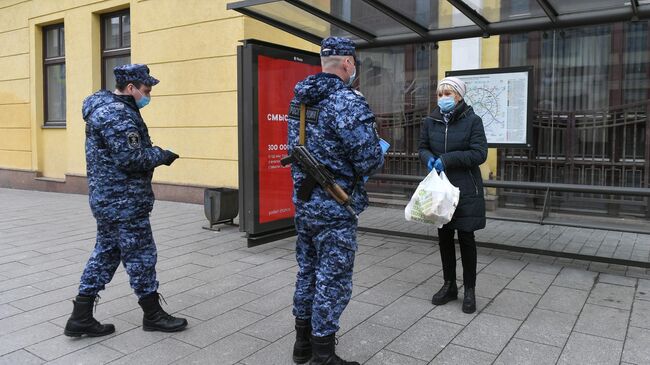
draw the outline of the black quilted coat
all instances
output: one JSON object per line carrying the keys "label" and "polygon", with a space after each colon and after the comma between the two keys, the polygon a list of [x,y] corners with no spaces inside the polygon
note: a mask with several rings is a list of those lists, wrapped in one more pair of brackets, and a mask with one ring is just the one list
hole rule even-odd
{"label": "black quilted coat", "polygon": [[449,123],[445,124],[439,108],[434,109],[430,116],[424,119],[421,126],[419,145],[419,157],[425,165],[431,156],[442,159],[445,173],[452,184],[460,189],[460,200],[451,222],[443,227],[463,231],[473,231],[484,228],[486,223],[485,212],[485,204],[482,179],[479,167],[487,159],[487,142],[481,118],[474,113],[473,108],[461,100],[453,110]]}

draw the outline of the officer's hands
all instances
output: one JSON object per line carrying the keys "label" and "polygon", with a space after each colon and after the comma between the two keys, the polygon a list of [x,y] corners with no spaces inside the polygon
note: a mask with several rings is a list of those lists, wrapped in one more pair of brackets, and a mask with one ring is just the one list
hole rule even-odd
{"label": "officer's hands", "polygon": [[444,171],[444,164],[441,158],[437,159],[433,165],[433,166],[439,174],[440,173],[443,171]]}
{"label": "officer's hands", "polygon": [[163,164],[169,166],[180,156],[170,150],[164,150],[163,153],[164,153]]}
{"label": "officer's hands", "polygon": [[434,166],[435,163],[437,159],[434,157],[430,157],[427,163],[428,171],[431,172],[433,170]]}

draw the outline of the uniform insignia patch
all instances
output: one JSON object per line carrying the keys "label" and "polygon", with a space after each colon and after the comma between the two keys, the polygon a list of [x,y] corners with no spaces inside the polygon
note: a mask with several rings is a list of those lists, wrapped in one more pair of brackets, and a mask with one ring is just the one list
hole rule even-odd
{"label": "uniform insignia patch", "polygon": [[[319,108],[311,106],[306,106],[306,123],[311,123],[316,124],[318,121],[318,117],[320,112]],[[291,103],[288,117],[296,120],[300,120],[300,104]]]}
{"label": "uniform insignia patch", "polygon": [[139,133],[135,132],[129,132],[127,135],[128,143],[129,147],[133,149],[140,148],[141,143]]}

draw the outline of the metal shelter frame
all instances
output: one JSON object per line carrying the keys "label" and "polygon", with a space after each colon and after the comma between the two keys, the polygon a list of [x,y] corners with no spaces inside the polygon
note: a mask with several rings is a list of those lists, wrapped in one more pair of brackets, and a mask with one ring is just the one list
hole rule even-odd
{"label": "metal shelter frame", "polygon": [[320,44],[322,37],[256,11],[255,6],[277,3],[287,3],[359,38],[357,49],[364,49],[405,44],[434,42],[475,37],[489,37],[493,35],[539,31],[625,21],[636,21],[650,18],[650,2],[643,0],[621,0],[621,6],[604,9],[565,13],[561,13],[553,7],[550,0],[535,0],[538,6],[542,9],[545,16],[520,17],[519,19],[490,22],[465,0],[439,0],[446,1],[471,21],[472,25],[433,29],[428,29],[385,2],[377,0],[356,0],[367,4],[390,18],[400,25],[410,30],[410,33],[378,36],[347,21],[315,7],[307,2],[299,0],[245,0],[226,4],[228,9],[238,12],[316,44]]}

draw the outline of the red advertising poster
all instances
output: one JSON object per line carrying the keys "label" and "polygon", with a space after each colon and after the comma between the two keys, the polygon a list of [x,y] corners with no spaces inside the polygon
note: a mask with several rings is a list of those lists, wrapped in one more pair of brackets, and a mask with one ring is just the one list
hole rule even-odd
{"label": "red advertising poster", "polygon": [[309,75],[320,72],[321,67],[303,63],[298,60],[294,61],[266,56],[258,55],[258,142],[259,202],[259,224],[294,217],[294,207],[292,201],[292,182],[290,172],[290,166],[282,167],[280,161],[287,153],[287,114],[295,84]]}

